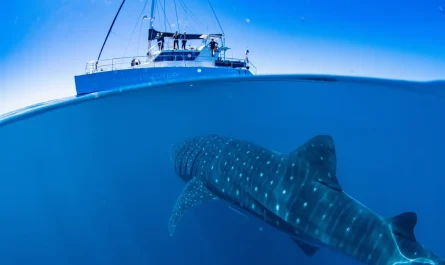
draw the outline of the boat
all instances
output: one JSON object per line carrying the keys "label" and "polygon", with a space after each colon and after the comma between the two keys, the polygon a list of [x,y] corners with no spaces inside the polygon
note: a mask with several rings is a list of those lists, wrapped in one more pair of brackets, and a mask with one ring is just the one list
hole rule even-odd
{"label": "boat", "polygon": [[[256,75],[256,68],[248,58],[249,50],[245,50],[245,59],[226,58],[226,51],[230,49],[226,46],[224,33],[214,10],[209,0],[208,1],[220,29],[220,33],[186,33],[187,46],[173,48],[173,45],[165,45],[165,39],[172,43],[175,36],[175,32],[162,32],[153,28],[156,0],[152,0],[150,17],[141,14],[143,20],[149,20],[147,53],[142,56],[121,57],[101,60],[101,55],[114,24],[125,2],[123,0],[113,20],[97,59],[86,63],[85,74],[75,75],[75,85],[77,96],[96,92],[146,86],[181,81],[189,81],[222,77],[239,77]],[[179,47],[182,43],[183,32],[179,32]],[[218,43],[217,47],[212,47],[211,41]]]}

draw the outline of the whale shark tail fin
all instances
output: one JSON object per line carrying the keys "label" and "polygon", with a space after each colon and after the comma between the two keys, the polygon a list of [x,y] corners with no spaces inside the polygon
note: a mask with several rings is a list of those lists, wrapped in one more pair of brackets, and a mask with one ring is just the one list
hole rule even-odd
{"label": "whale shark tail fin", "polygon": [[414,212],[406,212],[401,214],[400,214],[393,217],[389,218],[389,221],[392,225],[393,233],[398,236],[400,236],[411,241],[416,241],[415,235],[414,234],[414,230],[417,223],[417,214]]}

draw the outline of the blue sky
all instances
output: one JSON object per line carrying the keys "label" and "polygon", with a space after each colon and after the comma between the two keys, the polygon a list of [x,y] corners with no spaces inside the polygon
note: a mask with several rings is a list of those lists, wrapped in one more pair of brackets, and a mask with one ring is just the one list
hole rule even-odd
{"label": "blue sky", "polygon": [[[228,56],[241,57],[247,47],[250,51],[250,60],[257,66],[259,74],[274,73],[313,73],[351,75],[418,80],[445,79],[445,16],[439,8],[445,6],[445,0],[406,1],[388,0],[361,1],[351,0],[328,1],[324,0],[308,0],[273,2],[259,1],[211,0],[225,32],[228,46],[233,47]],[[0,113],[55,98],[74,95],[74,75],[82,74],[87,61],[96,59],[110,24],[121,1],[111,0],[51,0],[33,1],[17,0],[7,2],[1,11],[0,74]],[[102,58],[129,56],[136,54],[140,36],[139,53],[145,53],[148,22],[143,21],[141,36],[139,23],[136,28],[132,41],[128,43],[135,24],[140,21],[139,14],[145,2],[140,0],[127,0],[106,46]],[[189,13],[187,17],[178,3],[179,26],[182,31],[187,26],[188,32],[199,30],[217,32],[218,27],[206,0],[184,0],[185,4],[199,17],[202,24],[194,22]],[[174,13],[174,1],[166,1],[170,23],[177,29],[177,22]],[[157,14],[156,28],[163,29],[164,21]],[[149,4],[145,14],[149,14]]]}

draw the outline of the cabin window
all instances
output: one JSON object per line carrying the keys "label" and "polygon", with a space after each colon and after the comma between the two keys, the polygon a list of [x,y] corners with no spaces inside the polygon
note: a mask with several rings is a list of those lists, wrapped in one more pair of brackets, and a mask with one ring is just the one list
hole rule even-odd
{"label": "cabin window", "polygon": [[182,60],[189,61],[194,61],[199,54],[199,52],[183,51],[185,52],[162,52],[159,56],[158,55],[154,61],[156,62],[167,61],[184,61]]}

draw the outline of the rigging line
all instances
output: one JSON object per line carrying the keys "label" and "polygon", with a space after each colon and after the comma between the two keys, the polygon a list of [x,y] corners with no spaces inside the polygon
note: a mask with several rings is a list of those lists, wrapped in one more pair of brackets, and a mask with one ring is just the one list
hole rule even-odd
{"label": "rigging line", "polygon": [[186,9],[181,1],[179,1],[179,3],[181,6],[184,12],[187,14],[187,10]]}
{"label": "rigging line", "polygon": [[184,4],[186,8],[191,14],[195,19],[197,22],[198,23],[202,25],[206,25],[206,23],[203,23],[197,15],[195,15],[195,13],[189,8],[188,7],[185,3]]}
{"label": "rigging line", "polygon": [[[156,11],[157,13],[157,18],[159,18],[159,26],[158,30],[163,32],[164,31],[166,30],[162,28],[162,20],[161,22],[160,18],[163,17],[163,12],[162,3],[161,1],[157,1],[156,5],[157,5]],[[165,22],[165,17],[164,20]]]}
{"label": "rigging line", "polygon": [[[188,30],[189,28],[193,31],[197,32],[194,28],[189,25],[190,24],[189,21],[189,12],[188,12],[186,7],[184,3],[182,2],[184,1],[179,0],[179,2],[185,14],[186,20],[185,24],[185,28],[184,31]],[[192,20],[195,18],[191,17]],[[198,23],[200,23],[196,21],[196,20],[194,21]]]}
{"label": "rigging line", "polygon": [[[159,5],[159,3],[158,1],[156,5],[157,5],[156,11],[155,11],[156,13],[154,24],[158,23],[157,22],[157,19],[156,18],[160,18],[162,17],[161,14],[162,11],[160,11],[161,9]],[[161,24],[163,22],[159,20],[159,30],[162,30]],[[152,27],[154,28],[155,25]]]}
{"label": "rigging line", "polygon": [[197,29],[192,26],[187,24],[186,26],[186,30],[184,31],[195,32],[200,32],[196,30]]}
{"label": "rigging line", "polygon": [[187,11],[188,9],[188,12],[197,20],[195,21],[201,24],[203,24],[199,19],[193,12],[193,11],[189,9],[187,5],[185,4],[183,0],[179,0],[182,4]]}
{"label": "rigging line", "polygon": [[191,29],[192,33],[195,29],[191,26],[189,24],[189,15],[187,10],[185,6],[184,7],[184,3],[180,0],[179,0],[179,4],[180,4],[185,14],[185,18],[186,20],[184,24],[185,29],[182,31],[188,31],[186,30]]}
{"label": "rigging line", "polygon": [[[188,22],[188,14],[190,13],[192,13],[188,11],[186,6],[184,2],[181,0],[179,0],[179,2],[181,6],[186,14],[187,24]],[[191,19],[192,19],[197,23],[201,23],[197,21],[193,16],[193,14],[191,14]]]}
{"label": "rigging line", "polygon": [[177,9],[176,0],[174,0],[175,11],[177,23],[178,31],[180,32],[179,22],[178,17]]}
{"label": "rigging line", "polygon": [[[162,3],[160,6],[164,13],[164,18],[167,23],[168,23],[170,30],[171,32],[172,30],[170,25],[170,21],[169,23],[168,19],[165,14],[165,10],[162,6]],[[165,25],[164,31],[162,32],[166,32],[167,27]]]}
{"label": "rigging line", "polygon": [[136,55],[139,56],[139,52],[140,42],[142,27],[143,23],[142,24],[143,20],[141,20],[140,27],[138,42],[137,51]]}
{"label": "rigging line", "polygon": [[131,41],[134,34],[134,32],[139,22],[142,23],[142,19],[141,21],[142,15],[145,9],[148,2],[148,0],[146,0],[144,4],[143,10],[142,8],[140,15],[137,18],[137,20],[132,32],[126,48],[124,53],[124,57],[125,57],[129,46]]}
{"label": "rigging line", "polygon": [[115,16],[108,32],[101,49],[96,62],[96,68],[97,70],[97,66],[104,47],[111,31],[112,31],[112,29],[117,17],[120,12],[121,9],[125,2],[125,0],[123,0]]}
{"label": "rigging line", "polygon": [[179,0],[185,8],[185,9],[189,10],[188,11],[192,16],[192,17],[195,21],[196,22],[200,24],[204,25],[204,23],[202,23],[198,17],[194,14],[192,10],[190,10],[187,6],[183,1],[184,0]]}
{"label": "rigging line", "polygon": [[179,2],[185,14],[185,20],[186,18],[185,25],[186,30],[188,26],[188,14],[187,10],[186,10],[181,2]]}
{"label": "rigging line", "polygon": [[[161,18],[159,17],[164,17],[164,24],[165,24],[165,16],[163,15],[164,13],[162,3],[160,0],[158,3],[157,1],[158,9],[157,7],[158,17]],[[159,26],[159,30],[162,32],[165,32],[165,25],[164,25],[164,29],[163,30],[161,23],[163,23],[159,20],[160,24]]]}
{"label": "rigging line", "polygon": [[165,10],[166,8],[165,0],[164,1],[164,5],[163,9],[164,17],[164,31],[168,30],[167,29],[166,25],[167,21],[169,25],[171,23],[166,20],[168,20],[166,14]]}
{"label": "rigging line", "polygon": [[125,39],[117,34],[113,31],[110,32],[124,42],[127,41]]}
{"label": "rigging line", "polygon": [[221,25],[217,16],[214,10],[210,1],[211,0],[208,0],[208,2],[212,10],[215,17],[220,28],[223,35],[225,35]]}
{"label": "rigging line", "polygon": [[[137,56],[139,56],[139,52],[140,42],[141,35],[143,23],[143,20],[141,20],[139,35],[137,50]],[[146,12],[145,11],[146,6],[148,2],[148,0],[146,0],[146,1],[142,10],[142,13]],[[150,17],[149,19],[151,19]]]}
{"label": "rigging line", "polygon": [[199,31],[197,30],[195,29],[197,28],[193,28],[195,27],[187,23],[186,28],[191,30],[189,31],[192,32],[200,32],[200,29]]}
{"label": "rigging line", "polygon": [[[164,14],[164,9],[161,2],[159,1],[158,3],[159,7],[157,9],[158,13],[158,17],[163,17],[162,15]],[[161,32],[166,32],[165,28],[166,26],[164,25],[164,29],[162,29],[162,25],[160,23],[159,30]],[[166,18],[168,23],[168,20],[164,15],[164,23],[165,25],[165,23]],[[162,21],[158,22],[161,23],[161,22]]]}

